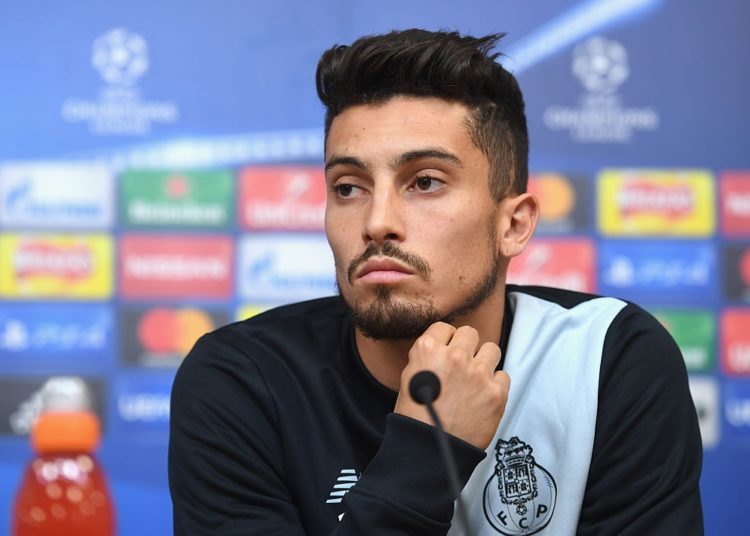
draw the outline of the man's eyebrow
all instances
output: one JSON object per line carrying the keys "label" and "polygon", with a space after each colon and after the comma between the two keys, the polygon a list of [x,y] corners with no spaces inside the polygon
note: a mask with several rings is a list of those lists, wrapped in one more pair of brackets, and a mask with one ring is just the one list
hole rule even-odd
{"label": "man's eyebrow", "polygon": [[[430,148],[408,151],[396,157],[391,166],[397,168],[416,160],[427,158],[432,158],[446,161],[454,164],[463,167],[463,163],[456,155],[440,148]],[[333,155],[325,165],[325,172],[338,165],[349,165],[357,167],[366,171],[370,170],[369,163],[353,156],[339,156]]]}
{"label": "man's eyebrow", "polygon": [[333,167],[340,165],[351,165],[367,171],[371,168],[368,163],[357,158],[352,156],[339,156],[333,155],[330,160],[326,161],[325,170],[326,172]]}
{"label": "man's eyebrow", "polygon": [[400,167],[415,160],[426,158],[432,158],[446,161],[454,164],[463,167],[463,162],[454,154],[439,148],[427,148],[429,149],[424,149],[405,152],[394,159],[393,164],[395,168]]}

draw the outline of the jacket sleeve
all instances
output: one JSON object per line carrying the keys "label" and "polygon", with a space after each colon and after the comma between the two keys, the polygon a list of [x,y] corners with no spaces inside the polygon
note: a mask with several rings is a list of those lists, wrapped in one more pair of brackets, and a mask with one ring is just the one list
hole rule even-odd
{"label": "jacket sleeve", "polygon": [[[403,416],[390,413],[380,448],[342,502],[345,512],[342,519],[312,526],[300,515],[299,502],[320,499],[298,496],[285,473],[284,442],[279,431],[276,404],[258,367],[250,359],[221,359],[228,350],[218,346],[207,336],[199,341],[179,369],[173,385],[170,418],[169,481],[173,504],[174,533],[180,536],[257,534],[283,536],[330,534],[336,535],[373,534],[405,535],[410,534],[445,535],[450,527],[454,498],[449,490],[448,479],[435,444],[432,427]],[[465,482],[486,453],[452,436],[450,441],[458,462],[461,481]]]}
{"label": "jacket sleeve", "polygon": [[679,348],[665,329],[652,316],[630,303],[617,316],[605,338],[600,376],[598,411],[591,464],[579,522],[578,535],[703,535],[703,522],[699,486],[702,458],[702,448],[696,413],[689,390],[686,369]]}
{"label": "jacket sleeve", "polygon": [[[336,534],[356,534],[360,535],[383,534],[404,536],[419,535],[445,535],[450,529],[455,497],[451,491],[449,479],[435,441],[434,428],[414,419],[392,413],[387,416],[386,431],[380,448],[356,484],[343,499],[347,512]],[[476,466],[486,456],[485,452],[449,434],[449,443],[455,459],[461,484],[465,485]]]}

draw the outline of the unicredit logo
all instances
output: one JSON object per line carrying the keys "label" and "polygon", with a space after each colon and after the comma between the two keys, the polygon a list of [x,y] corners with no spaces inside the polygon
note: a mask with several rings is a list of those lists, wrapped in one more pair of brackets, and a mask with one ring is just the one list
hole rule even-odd
{"label": "unicredit logo", "polygon": [[240,189],[241,195],[240,203],[242,224],[247,228],[262,229],[299,229],[303,230],[322,229],[324,220],[326,193],[325,180],[322,170],[316,167],[249,167],[242,172]]}
{"label": "unicredit logo", "polygon": [[588,275],[581,269],[574,269],[562,266],[556,262],[555,253],[548,244],[543,244],[538,247],[530,249],[521,270],[512,273],[513,283],[520,284],[550,286],[560,287],[572,290],[583,291],[588,290]]}
{"label": "unicredit logo", "polygon": [[310,227],[319,226],[324,218],[325,208],[314,206],[296,206],[279,204],[259,201],[252,205],[252,213],[248,208],[247,220],[251,219],[260,226],[271,227],[279,227],[283,228],[292,224],[304,227]]}
{"label": "unicredit logo", "polygon": [[546,242],[541,240],[531,245],[524,254],[518,258],[517,262],[511,263],[508,273],[508,279],[511,283],[561,287],[572,290],[590,292],[594,290],[594,260],[593,247],[588,241],[552,241]]}
{"label": "unicredit logo", "polygon": [[731,345],[728,350],[728,366],[731,371],[735,373],[747,374],[750,373],[750,344],[747,342],[738,342]]}
{"label": "unicredit logo", "polygon": [[728,192],[726,200],[726,207],[730,214],[734,216],[740,216],[745,217],[750,216],[750,192]]}
{"label": "unicredit logo", "polygon": [[191,257],[187,255],[132,255],[125,260],[126,275],[139,279],[182,280],[213,280],[220,281],[228,278],[228,266],[222,260],[215,257]]}
{"label": "unicredit logo", "polygon": [[51,276],[73,279],[82,279],[91,276],[94,266],[94,261],[92,251],[84,245],[76,245],[66,246],[39,243],[35,244],[24,244],[20,246],[13,261],[14,268],[18,277]]}
{"label": "unicredit logo", "polygon": [[686,184],[659,184],[648,182],[625,183],[618,197],[619,206],[623,214],[628,215],[643,213],[657,214],[670,217],[682,217],[690,215],[695,207],[695,192]]}

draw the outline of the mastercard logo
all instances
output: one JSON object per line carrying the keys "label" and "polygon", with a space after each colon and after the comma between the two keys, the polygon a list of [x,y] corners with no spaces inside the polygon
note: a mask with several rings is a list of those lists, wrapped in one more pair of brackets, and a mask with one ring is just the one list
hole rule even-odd
{"label": "mastercard logo", "polygon": [[138,327],[137,334],[139,341],[145,350],[154,353],[175,353],[186,354],[192,347],[199,337],[215,328],[212,318],[205,312],[199,309],[186,307],[177,309],[163,308],[157,308],[149,310],[142,316]]}
{"label": "mastercard logo", "polygon": [[570,182],[566,178],[561,175],[552,173],[546,173],[542,174],[535,174],[530,178],[528,186],[528,191],[538,199],[540,204],[541,218],[547,220],[559,220],[569,216],[572,212],[575,205],[575,192]]}

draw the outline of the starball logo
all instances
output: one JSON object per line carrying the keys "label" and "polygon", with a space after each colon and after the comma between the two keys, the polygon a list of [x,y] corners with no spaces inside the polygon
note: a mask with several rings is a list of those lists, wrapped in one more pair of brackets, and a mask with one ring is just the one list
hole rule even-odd
{"label": "starball logo", "polygon": [[149,67],[148,45],[145,39],[140,35],[122,28],[116,28],[98,37],[94,42],[92,49],[92,64],[99,72],[102,78],[110,84],[117,86],[133,86],[147,71]]}
{"label": "starball logo", "polygon": [[62,105],[61,114],[64,120],[71,123],[85,122],[90,132],[98,136],[125,135],[146,135],[151,131],[154,124],[173,124],[179,119],[179,109],[174,101],[147,101],[141,98],[142,91],[137,84],[152,66],[149,54],[148,42],[142,35],[125,28],[118,27],[109,30],[96,38],[93,43],[90,61],[93,68],[97,70],[105,84],[101,91],[98,99],[68,98]]}
{"label": "starball logo", "polygon": [[658,112],[653,107],[628,107],[623,104],[624,100],[619,91],[633,73],[627,50],[623,44],[603,36],[594,36],[574,48],[571,69],[572,74],[578,79],[585,91],[581,98],[578,106],[552,105],[545,110],[543,117],[546,127],[551,130],[567,131],[572,141],[579,143],[629,143],[638,132],[654,131],[659,128],[660,120]]}

